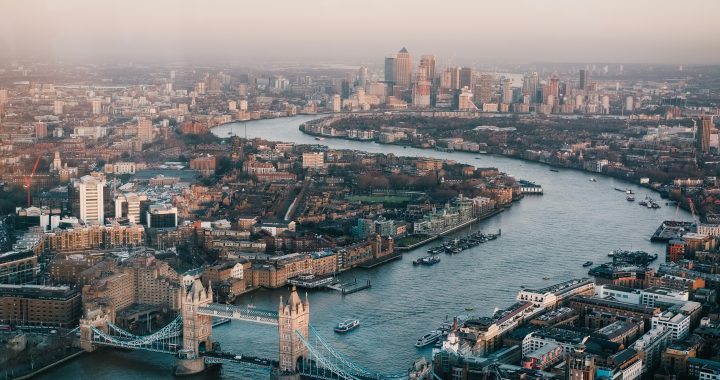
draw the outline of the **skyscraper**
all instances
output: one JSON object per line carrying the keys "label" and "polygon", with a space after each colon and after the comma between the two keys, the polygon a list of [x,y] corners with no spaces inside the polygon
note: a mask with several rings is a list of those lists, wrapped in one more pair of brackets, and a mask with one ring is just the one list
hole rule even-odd
{"label": "skyscraper", "polygon": [[502,82],[502,103],[507,104],[511,104],[512,102],[512,88],[511,86],[512,80],[508,78],[504,78]]}
{"label": "skyscraper", "polygon": [[494,94],[494,90],[493,83],[494,80],[492,74],[481,74],[480,76],[478,85],[475,88],[476,98],[477,102],[483,104],[490,103]]}
{"label": "skyscraper", "polygon": [[464,67],[460,69],[459,74],[459,87],[461,88],[465,87],[472,88],[474,83],[473,82],[473,69],[468,67]]}
{"label": "skyscraper", "polygon": [[384,76],[384,81],[387,85],[388,91],[388,95],[393,95],[392,90],[394,85],[396,81],[396,61],[395,57],[385,57]]}
{"label": "skyscraper", "polygon": [[525,76],[523,83],[523,93],[529,95],[531,103],[538,103],[538,89],[540,88],[539,83],[539,77],[537,72],[533,72],[533,73]]}
{"label": "skyscraper", "polygon": [[419,66],[425,71],[426,79],[432,83],[435,77],[435,70],[436,64],[434,55],[423,55],[421,57]]}
{"label": "skyscraper", "polygon": [[361,66],[358,71],[358,87],[362,88],[366,88],[365,87],[368,81],[368,71],[367,67],[363,66]]}
{"label": "skyscraper", "polygon": [[86,223],[97,222],[102,224],[104,219],[104,202],[103,193],[105,185],[105,178],[98,178],[94,176],[87,175],[80,178],[75,184],[78,192],[80,209],[79,219]]}
{"label": "skyscraper", "polygon": [[410,54],[404,46],[397,54],[395,60],[395,83],[403,89],[407,89],[410,88],[412,77],[412,58]]}
{"label": "skyscraper", "polygon": [[427,80],[426,73],[426,69],[425,71],[421,65],[421,69],[418,72],[416,80],[413,86],[412,97],[413,105],[417,107],[430,107],[430,98],[431,82]]}
{"label": "skyscraper", "polygon": [[585,69],[581,69],[579,72],[579,84],[578,88],[583,90],[587,89],[587,87],[589,84],[589,72]]}

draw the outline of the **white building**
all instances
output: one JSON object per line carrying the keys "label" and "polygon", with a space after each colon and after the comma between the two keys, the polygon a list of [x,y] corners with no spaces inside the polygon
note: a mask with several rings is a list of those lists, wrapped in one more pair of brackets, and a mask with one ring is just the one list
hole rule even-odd
{"label": "white building", "polygon": [[634,304],[640,304],[641,298],[641,292],[637,289],[627,288],[619,286],[611,285],[597,285],[596,288],[596,295],[601,298],[613,297],[618,301]]}
{"label": "white building", "polygon": [[103,192],[106,183],[104,177],[98,178],[94,176],[87,175],[80,178],[75,184],[78,190],[80,207],[80,220],[86,223],[97,222],[102,224],[104,219],[104,196]]}
{"label": "white building", "polygon": [[683,291],[662,287],[651,287],[640,291],[642,304],[653,307],[658,303],[675,304],[683,304],[689,300],[689,294],[687,291]]}
{"label": "white building", "polygon": [[680,340],[686,338],[689,333],[690,325],[690,316],[670,310],[666,310],[660,314],[652,317],[651,324],[651,329],[666,328],[671,331],[671,336],[673,340]]}

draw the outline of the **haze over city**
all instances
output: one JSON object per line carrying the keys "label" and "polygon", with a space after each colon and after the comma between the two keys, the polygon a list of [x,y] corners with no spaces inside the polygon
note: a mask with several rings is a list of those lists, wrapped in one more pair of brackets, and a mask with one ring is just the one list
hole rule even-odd
{"label": "haze over city", "polygon": [[174,380],[180,376],[213,380],[720,380],[720,0],[499,0],[282,0],[0,0],[0,379],[77,380]]}
{"label": "haze over city", "polygon": [[720,2],[710,0],[668,1],[638,0],[577,1],[571,0],[538,1],[528,0],[494,1],[454,0],[446,1],[410,0],[388,1],[279,0],[259,1],[114,1],[72,0],[68,1],[8,0],[1,5],[0,44],[3,60],[31,57],[72,62],[103,62],[112,61],[213,63],[300,62],[371,62],[406,45],[411,52],[436,54],[444,65],[543,62],[589,62],[703,64],[720,63],[720,26],[715,15],[720,14]]}

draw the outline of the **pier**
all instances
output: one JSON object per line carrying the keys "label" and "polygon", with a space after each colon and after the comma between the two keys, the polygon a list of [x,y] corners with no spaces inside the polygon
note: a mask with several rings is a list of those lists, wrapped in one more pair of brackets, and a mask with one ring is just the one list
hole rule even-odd
{"label": "pier", "polygon": [[371,283],[369,279],[364,283],[358,283],[356,278],[350,282],[328,285],[327,288],[338,291],[342,293],[342,295],[346,295],[354,293],[363,290],[371,288]]}

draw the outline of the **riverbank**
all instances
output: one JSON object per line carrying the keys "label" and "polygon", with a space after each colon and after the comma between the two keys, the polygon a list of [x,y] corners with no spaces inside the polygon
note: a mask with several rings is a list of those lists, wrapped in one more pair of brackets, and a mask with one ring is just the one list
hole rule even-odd
{"label": "riverbank", "polygon": [[449,153],[458,152],[456,153],[479,154],[484,156],[491,155],[496,155],[504,157],[529,162],[538,163],[550,167],[548,168],[580,171],[580,172],[596,174],[596,175],[621,180],[628,183],[639,186],[658,193],[662,194],[659,189],[652,187],[652,183],[644,184],[638,183],[637,178],[629,178],[625,176],[615,175],[609,173],[593,171],[580,167],[559,165],[538,159],[532,159],[515,154],[509,154],[494,152],[490,153],[486,152],[482,153],[469,151],[457,150],[446,151],[437,149],[434,147],[430,147],[405,144],[401,142],[381,143],[374,140],[351,139],[346,136],[335,136],[311,132],[306,130],[303,123],[297,128],[304,134],[315,137],[329,138],[348,141],[354,141],[368,143],[375,143],[385,145],[399,146],[405,148],[410,147],[423,150],[435,150]]}
{"label": "riverbank", "polygon": [[422,246],[440,238],[444,236],[481,221],[489,218],[500,213],[505,211],[505,208],[501,208],[482,216],[478,217],[442,232],[442,233],[431,236],[428,238],[420,241],[409,246],[400,247],[396,247],[395,250],[403,252],[412,250]]}
{"label": "riverbank", "polygon": [[36,370],[30,373],[16,378],[18,380],[29,379],[34,377],[44,372],[69,361],[76,358],[85,353],[84,349],[79,351],[65,357],[50,364]]}

